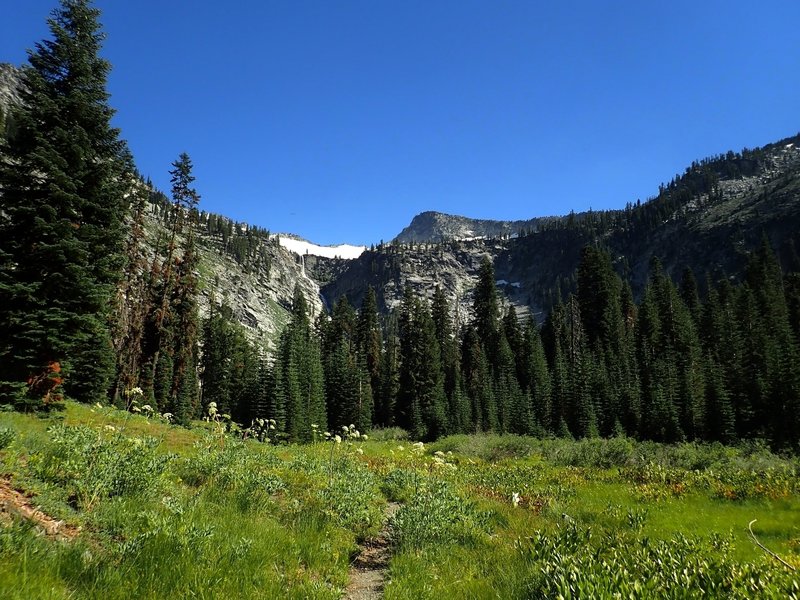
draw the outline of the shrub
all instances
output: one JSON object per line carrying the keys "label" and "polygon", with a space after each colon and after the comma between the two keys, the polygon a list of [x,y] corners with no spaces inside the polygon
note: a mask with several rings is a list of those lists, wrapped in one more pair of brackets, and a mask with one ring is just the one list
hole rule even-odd
{"label": "shrub", "polygon": [[4,427],[0,429],[0,449],[3,449],[7,447],[12,443],[16,436],[15,432],[12,428]]}
{"label": "shrub", "polygon": [[39,451],[32,455],[30,464],[36,475],[43,480],[59,484],[66,488],[78,507],[89,510],[100,500],[116,496],[131,495],[147,495],[157,489],[166,466],[172,457],[158,451],[159,441],[153,437],[137,438],[128,438],[108,425],[110,434],[107,438],[97,430],[84,426],[72,426],[56,425],[49,429],[50,439]]}
{"label": "shrub", "polygon": [[395,542],[402,548],[420,549],[431,544],[445,544],[454,543],[467,544],[476,542],[488,534],[490,513],[478,511],[475,503],[460,496],[454,492],[450,485],[443,481],[435,481],[430,486],[423,489],[415,496],[412,502],[406,504],[393,515],[390,521]]}

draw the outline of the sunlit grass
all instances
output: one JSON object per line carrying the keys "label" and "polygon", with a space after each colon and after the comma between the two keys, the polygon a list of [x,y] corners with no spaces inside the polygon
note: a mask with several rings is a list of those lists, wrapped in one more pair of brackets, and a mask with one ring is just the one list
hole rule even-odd
{"label": "sunlit grass", "polygon": [[[713,586],[712,597],[791,597],[793,579],[751,542],[746,526],[753,518],[758,539],[793,564],[800,564],[800,501],[796,479],[797,459],[782,459],[765,451],[691,445],[668,447],[622,440],[563,441],[487,435],[449,437],[428,447],[410,442],[397,430],[301,446],[272,445],[237,439],[209,422],[188,429],[111,408],[66,403],[65,411],[45,417],[0,412],[0,428],[12,431],[0,452],[2,480],[33,495],[31,502],[50,515],[82,529],[74,540],[45,537],[26,519],[8,514],[0,523],[0,598],[340,598],[347,584],[350,562],[361,541],[381,530],[388,500],[402,503],[390,522],[394,543],[385,592],[386,598],[529,598],[569,588],[570,569],[579,569],[575,597],[616,588],[606,569],[634,569],[628,580],[655,576],[644,542],[664,559],[695,565],[708,561],[706,580],[689,573],[684,586]],[[165,459],[159,473],[147,473],[145,456],[126,455],[126,448],[155,439],[157,455]],[[629,593],[642,599],[666,594],[643,584]],[[753,590],[742,586],[738,572],[754,578]],[[76,463],[98,461],[100,471],[83,469]],[[552,543],[559,556],[540,553]],[[88,450],[68,446],[91,442]]]}

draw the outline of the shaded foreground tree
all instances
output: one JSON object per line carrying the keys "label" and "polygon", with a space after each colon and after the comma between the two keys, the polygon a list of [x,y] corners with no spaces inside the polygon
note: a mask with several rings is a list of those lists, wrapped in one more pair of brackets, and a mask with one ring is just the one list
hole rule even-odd
{"label": "shaded foreground tree", "polygon": [[115,363],[109,328],[113,296],[122,263],[122,216],[126,206],[125,193],[131,168],[126,146],[110,123],[114,111],[109,107],[106,80],[111,65],[99,56],[103,35],[98,21],[99,13],[87,0],[63,0],[48,21],[51,38],[36,45],[23,72],[23,104],[13,110],[14,130],[1,147],[0,182],[3,209],[0,218],[0,351],[0,401],[27,408],[42,408],[60,397],[59,382],[71,396],[87,401],[104,399],[113,379]]}

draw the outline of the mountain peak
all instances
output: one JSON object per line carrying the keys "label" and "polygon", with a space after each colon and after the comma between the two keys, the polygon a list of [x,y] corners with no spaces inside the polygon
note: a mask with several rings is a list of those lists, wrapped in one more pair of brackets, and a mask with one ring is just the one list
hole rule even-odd
{"label": "mountain peak", "polygon": [[425,211],[415,216],[410,223],[394,240],[400,243],[432,243],[450,240],[459,240],[481,238],[498,238],[516,235],[522,230],[537,230],[543,219],[539,218],[512,221],[477,219],[433,211]]}

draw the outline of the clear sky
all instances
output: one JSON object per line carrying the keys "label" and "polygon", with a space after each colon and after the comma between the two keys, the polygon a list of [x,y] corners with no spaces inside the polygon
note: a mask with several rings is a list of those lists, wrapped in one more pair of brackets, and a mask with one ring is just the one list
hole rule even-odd
{"label": "clear sky", "polygon": [[[771,142],[800,131],[800,2],[794,0],[595,1],[291,0],[96,0],[108,38],[103,53],[114,67],[108,83],[118,124],[141,170],[167,192],[170,163],[184,150],[192,156],[203,208],[279,231],[288,231],[321,243],[368,243],[392,239],[419,211],[436,210],[480,218],[519,219],[589,209],[622,208],[626,202],[646,199],[696,158]],[[26,49],[49,34],[44,21],[57,0],[3,0],[0,10],[0,61],[22,64]]]}

